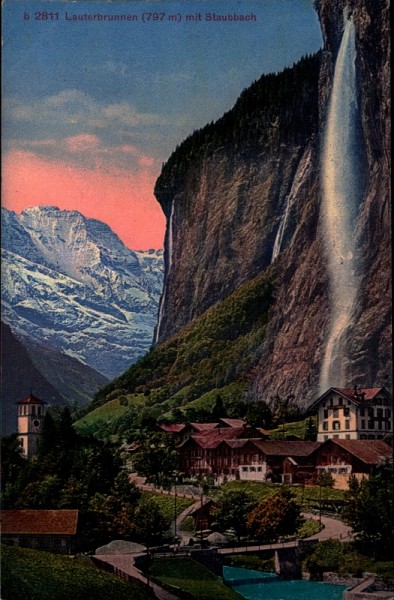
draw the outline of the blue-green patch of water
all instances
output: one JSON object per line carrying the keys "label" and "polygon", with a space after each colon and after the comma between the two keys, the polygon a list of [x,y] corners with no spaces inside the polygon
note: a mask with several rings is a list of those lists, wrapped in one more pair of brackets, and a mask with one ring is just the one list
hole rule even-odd
{"label": "blue-green patch of water", "polygon": [[257,571],[225,566],[223,569],[223,578],[230,585],[236,587],[236,591],[241,595],[248,600],[341,600],[346,587],[337,585],[299,580],[283,580],[273,573],[265,573]]}

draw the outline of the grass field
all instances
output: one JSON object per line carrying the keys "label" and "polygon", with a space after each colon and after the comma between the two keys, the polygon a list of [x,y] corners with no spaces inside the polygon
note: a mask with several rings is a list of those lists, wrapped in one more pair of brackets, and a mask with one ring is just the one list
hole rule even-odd
{"label": "grass field", "polygon": [[[193,598],[197,600],[240,600],[240,596],[223,584],[221,578],[216,576],[211,572],[200,564],[189,558],[165,558],[154,560],[150,569],[151,577],[160,584],[182,589]],[[173,588],[175,595],[177,591]]]}
{"label": "grass field", "polygon": [[29,549],[13,547],[2,545],[1,550],[2,581],[1,596],[2,600],[132,600],[145,600],[153,598],[150,594],[131,584],[126,583],[114,576],[100,570],[93,566],[89,559],[64,556]]}
{"label": "grass field", "polygon": [[[330,488],[325,488],[314,485],[304,487],[300,486],[288,486],[295,495],[296,499],[304,509],[307,509],[310,503],[318,502],[321,496],[322,501],[335,500],[344,500],[344,491]],[[251,493],[256,500],[273,494],[277,490],[282,488],[282,484],[272,484],[261,482],[234,481],[223,484],[221,490],[243,490]]]}
{"label": "grass field", "polygon": [[[159,494],[142,491],[142,497],[153,497],[166,517],[170,518],[173,522],[175,513],[175,503],[174,496],[161,495]],[[176,504],[176,513],[177,517],[189,506],[193,504],[194,500],[185,498],[177,497]]]}
{"label": "grass field", "polygon": [[[290,436],[294,436],[300,439],[300,440],[304,440],[308,425],[309,425],[310,418],[308,416],[306,419],[294,422],[286,423],[275,429],[269,430],[269,434],[271,439],[275,439],[280,440],[286,439]],[[311,419],[315,426],[317,425],[317,417],[312,415]]]}

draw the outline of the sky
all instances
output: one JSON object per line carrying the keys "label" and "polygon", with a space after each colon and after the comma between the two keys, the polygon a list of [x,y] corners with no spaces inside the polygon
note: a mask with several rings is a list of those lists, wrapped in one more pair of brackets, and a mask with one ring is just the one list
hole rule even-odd
{"label": "sky", "polygon": [[[86,216],[106,222],[130,249],[163,248],[165,217],[153,194],[154,185],[164,163],[179,144],[195,130],[216,119],[232,107],[241,92],[264,73],[279,71],[322,46],[320,28],[311,0],[164,0],[153,2],[138,0],[77,1],[3,0],[3,49],[2,206],[17,212],[35,205],[54,205],[64,210],[77,210]],[[207,20],[207,14],[244,16],[250,19],[226,21]],[[128,20],[109,20],[116,15],[126,15]]]}

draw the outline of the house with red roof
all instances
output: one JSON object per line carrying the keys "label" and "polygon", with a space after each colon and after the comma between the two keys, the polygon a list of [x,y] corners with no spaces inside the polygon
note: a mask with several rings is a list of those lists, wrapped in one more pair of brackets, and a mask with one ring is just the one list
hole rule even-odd
{"label": "house with red roof", "polygon": [[327,472],[331,474],[334,480],[335,487],[341,489],[348,489],[349,475],[355,475],[358,479],[367,478],[369,477],[374,467],[388,460],[392,460],[392,448],[382,440],[351,440],[350,439],[329,439],[325,442],[319,445],[313,453],[311,457],[315,465],[317,474],[323,472]]}
{"label": "house with red roof", "polygon": [[264,439],[264,433],[254,427],[243,426],[241,427],[228,427],[202,431],[198,434],[192,435],[179,446],[180,468],[183,472],[193,475],[212,475],[219,482],[225,480],[239,478],[239,464],[253,459],[258,464],[258,449],[247,443],[255,439]]}
{"label": "house with red roof", "polygon": [[313,403],[311,409],[317,411],[318,421],[318,431],[317,440],[322,442],[331,439],[366,440],[383,439],[385,435],[393,433],[393,406],[392,397],[385,387],[365,388],[339,388],[333,387],[328,390]]}
{"label": "house with red roof", "polygon": [[24,510],[2,510],[0,514],[2,543],[9,545],[24,547],[66,554],[74,552],[77,546],[78,522],[78,510],[33,510],[28,509]]}
{"label": "house with red roof", "polygon": [[[264,476],[264,480],[270,480],[274,482],[295,483],[310,483],[314,481],[315,477],[315,465],[312,456],[314,451],[320,446],[320,442],[310,441],[263,440],[254,442],[261,452],[260,459],[262,461]],[[246,478],[242,472],[246,468],[241,466],[241,480]]]}
{"label": "house with red roof", "polygon": [[220,418],[218,422],[206,423],[199,423],[195,422],[189,423],[182,423],[178,424],[176,423],[171,424],[161,423],[157,424],[156,429],[160,432],[169,433],[175,436],[181,442],[186,440],[189,436],[198,434],[207,431],[211,431],[216,429],[229,428],[235,428],[246,427],[246,422],[242,419],[234,419]]}

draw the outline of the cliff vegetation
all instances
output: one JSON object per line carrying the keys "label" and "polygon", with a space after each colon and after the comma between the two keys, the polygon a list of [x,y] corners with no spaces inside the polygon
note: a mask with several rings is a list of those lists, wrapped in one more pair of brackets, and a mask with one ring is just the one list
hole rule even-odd
{"label": "cliff vegetation", "polygon": [[118,397],[130,394],[144,394],[146,406],[161,406],[156,416],[178,407],[184,407],[212,391],[207,404],[213,403],[217,392],[221,394],[225,402],[242,396],[246,378],[259,356],[259,347],[263,339],[268,316],[268,311],[274,300],[273,274],[264,274],[247,283],[223,301],[207,311],[177,335],[156,347],[121,376],[105,387],[97,394],[90,408],[95,408]]}

